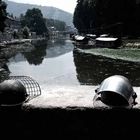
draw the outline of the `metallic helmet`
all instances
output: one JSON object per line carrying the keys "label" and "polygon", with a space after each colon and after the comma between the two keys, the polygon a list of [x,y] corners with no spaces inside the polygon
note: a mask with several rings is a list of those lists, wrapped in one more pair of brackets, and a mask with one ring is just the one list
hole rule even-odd
{"label": "metallic helmet", "polygon": [[128,79],[126,77],[119,75],[114,75],[109,77],[104,80],[103,81],[100,86],[100,87],[95,90],[96,93],[101,96],[101,101],[107,105],[114,106],[131,106],[135,104],[135,99],[137,96],[133,89],[133,88],[130,83]]}
{"label": "metallic helmet", "polygon": [[21,82],[14,80],[6,80],[1,83],[0,84],[0,105],[8,106],[13,105],[20,104],[26,100],[28,95],[27,94],[26,89]]}

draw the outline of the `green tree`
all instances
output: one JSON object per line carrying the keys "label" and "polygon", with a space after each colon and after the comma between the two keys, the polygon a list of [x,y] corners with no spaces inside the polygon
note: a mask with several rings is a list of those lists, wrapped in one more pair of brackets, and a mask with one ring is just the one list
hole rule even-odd
{"label": "green tree", "polygon": [[83,0],[77,0],[77,5],[75,9],[73,18],[73,22],[75,26],[78,30],[80,33],[83,32],[84,29],[85,31],[83,18],[82,16],[83,8],[85,6],[82,5],[83,1]]}
{"label": "green tree", "polygon": [[3,33],[5,26],[6,26],[4,22],[5,22],[7,16],[6,7],[7,9],[7,4],[1,0],[0,1],[0,31],[2,31]]}
{"label": "green tree", "polygon": [[26,25],[23,29],[23,33],[22,31],[23,35],[23,39],[24,38],[28,39],[29,37],[29,29]]}
{"label": "green tree", "polygon": [[138,21],[136,24],[137,19],[139,19],[140,13],[139,15],[137,11],[137,15],[138,14],[136,17],[136,2],[135,0],[77,0],[77,6],[76,6],[73,18],[73,22],[78,31],[83,33],[103,33],[120,34],[121,32],[124,34],[135,34],[137,29],[135,28],[138,27],[134,25],[139,25]]}
{"label": "green tree", "polygon": [[47,26],[50,27],[55,27],[56,30],[61,31],[65,31],[66,23],[62,21],[53,19],[47,19]]}
{"label": "green tree", "polygon": [[25,26],[29,27],[30,31],[35,32],[36,32],[37,35],[41,35],[48,32],[46,25],[46,21],[43,17],[43,15],[40,9],[36,8],[32,8],[34,9],[28,9],[26,13],[25,14],[24,18],[22,17],[21,21],[21,25],[24,27]]}

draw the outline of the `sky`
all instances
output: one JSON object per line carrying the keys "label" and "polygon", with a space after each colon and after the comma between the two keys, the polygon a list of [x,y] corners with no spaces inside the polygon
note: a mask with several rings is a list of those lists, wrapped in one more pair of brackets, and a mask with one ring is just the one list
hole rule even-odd
{"label": "sky", "polygon": [[76,5],[76,1],[78,0],[8,0],[10,1],[19,2],[17,3],[22,3],[35,4],[43,6],[52,6],[63,10],[68,12],[73,13]]}

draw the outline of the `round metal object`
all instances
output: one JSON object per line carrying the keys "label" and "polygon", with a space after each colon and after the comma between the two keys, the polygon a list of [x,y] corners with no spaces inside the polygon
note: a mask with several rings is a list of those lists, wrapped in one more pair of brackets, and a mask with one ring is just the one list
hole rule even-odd
{"label": "round metal object", "polygon": [[23,84],[23,85],[26,89],[27,95],[28,95],[28,99],[30,100],[41,95],[41,89],[37,81],[32,78],[28,76],[10,76],[9,79],[18,81]]}
{"label": "round metal object", "polygon": [[5,106],[16,105],[21,104],[26,100],[28,95],[27,94],[26,89],[21,82],[14,80],[6,80],[1,83],[0,84],[0,105],[3,106],[1,105]]}
{"label": "round metal object", "polygon": [[100,86],[96,91],[96,93],[101,95],[101,101],[106,104],[112,106],[127,106],[135,104],[135,99],[137,96],[133,89],[133,88],[129,81],[126,77],[119,75],[113,75],[115,76],[111,76],[107,78],[102,82]]}

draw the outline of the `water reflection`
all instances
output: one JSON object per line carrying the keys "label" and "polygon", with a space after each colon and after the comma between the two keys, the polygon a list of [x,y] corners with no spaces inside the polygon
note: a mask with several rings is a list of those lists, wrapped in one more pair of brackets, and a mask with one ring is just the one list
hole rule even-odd
{"label": "water reflection", "polygon": [[74,46],[73,45],[70,40],[60,39],[57,39],[53,40],[49,40],[48,43],[47,49],[47,53],[46,57],[48,58],[57,57],[64,54],[72,51]]}
{"label": "water reflection", "polygon": [[139,63],[131,62],[120,60],[107,58],[102,56],[98,56],[89,54],[86,54],[81,52],[76,49],[74,49],[73,54],[74,58],[74,62],[76,66],[77,76],[77,77],[79,81],[82,85],[97,85],[101,83],[104,79],[112,75],[116,75],[116,74],[125,76],[129,79],[133,86],[140,86],[140,65]]}
{"label": "water reflection", "polygon": [[8,66],[11,73],[11,75],[23,75],[30,76],[37,80],[38,81],[40,85],[80,85],[78,84],[85,85],[98,85],[106,78],[112,75],[117,75],[115,74],[126,76],[131,82],[133,86],[140,86],[140,64],[138,63],[120,60],[108,58],[101,56],[97,56],[85,53],[83,53],[79,51],[75,48],[70,40],[49,40],[45,42],[34,42],[34,49],[30,51],[26,52],[19,53],[15,56],[9,59],[9,61]]}
{"label": "water reflection", "polygon": [[3,82],[4,80],[9,78],[10,72],[8,67],[7,64],[4,64],[0,70],[0,82]]}
{"label": "water reflection", "polygon": [[37,80],[41,86],[43,84],[47,85],[74,85],[79,85],[78,79],[77,81],[75,66],[73,60],[73,50],[74,46],[70,40],[48,40],[47,44],[38,45],[35,46],[34,49],[29,52],[25,52],[19,53],[15,56],[9,59],[9,61],[8,66],[11,72],[11,75],[23,75],[30,76]]}
{"label": "water reflection", "polygon": [[36,41],[31,43],[34,45],[34,49],[30,52],[24,52],[22,53],[24,57],[25,57],[29,64],[32,64],[37,65],[41,64],[43,60],[46,55],[46,50],[48,41],[46,40],[42,40],[44,41]]}
{"label": "water reflection", "polygon": [[11,58],[10,59],[9,61],[11,62],[15,62],[16,60],[16,64],[18,61],[26,61],[30,64],[38,65],[42,63],[45,58],[50,58],[57,57],[64,54],[72,51],[73,49],[73,44],[68,40],[60,39],[56,39],[54,40],[49,40],[37,41],[33,41],[32,44],[34,47],[35,48],[30,51],[24,52],[22,52],[17,54]]}
{"label": "water reflection", "polygon": [[71,51],[71,47],[69,44],[66,48],[66,43],[64,39],[56,39],[52,40],[48,40],[40,41],[35,41],[31,43],[33,44],[35,48],[30,52],[24,52],[23,54],[25,58],[26,58],[30,65],[31,64],[38,65],[42,63],[44,58],[47,58],[56,57],[60,55],[64,54],[70,51]]}

